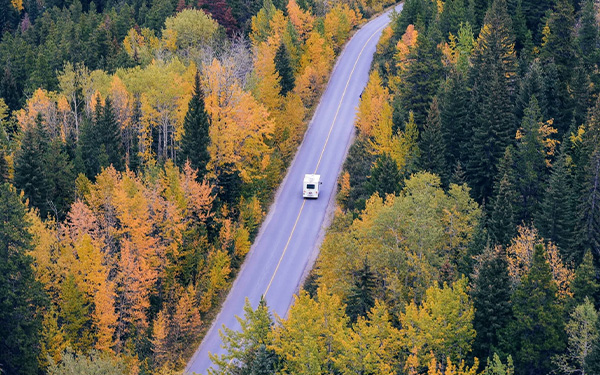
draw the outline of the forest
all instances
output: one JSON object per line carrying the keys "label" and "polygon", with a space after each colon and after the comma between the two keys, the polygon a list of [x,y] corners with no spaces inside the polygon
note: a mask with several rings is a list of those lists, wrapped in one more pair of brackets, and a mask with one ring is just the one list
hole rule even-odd
{"label": "forest", "polygon": [[[275,190],[295,152],[337,56],[354,29],[393,2],[384,0],[197,0],[67,1],[53,0],[0,0],[0,252],[0,372],[8,374],[178,374],[207,329],[254,239]],[[600,207],[600,4],[593,0],[406,0],[379,41],[370,78],[357,110],[356,135],[338,183],[337,209],[316,264],[286,318],[271,315],[264,301],[254,310],[248,303],[239,333],[225,328],[222,335],[227,354],[213,358],[212,374],[426,374],[431,375],[600,374]]]}

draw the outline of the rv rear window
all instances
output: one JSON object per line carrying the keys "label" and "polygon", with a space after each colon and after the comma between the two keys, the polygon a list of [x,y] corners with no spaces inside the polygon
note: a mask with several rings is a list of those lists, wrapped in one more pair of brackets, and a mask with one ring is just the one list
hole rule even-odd
{"label": "rv rear window", "polygon": [[307,184],[307,189],[315,189],[315,185],[313,184]]}

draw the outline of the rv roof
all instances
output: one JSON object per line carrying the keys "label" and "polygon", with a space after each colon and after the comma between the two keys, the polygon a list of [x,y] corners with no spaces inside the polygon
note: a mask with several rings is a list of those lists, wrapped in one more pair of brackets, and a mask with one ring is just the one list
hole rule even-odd
{"label": "rv roof", "polygon": [[305,174],[304,181],[304,183],[318,183],[320,179],[320,175],[314,174]]}

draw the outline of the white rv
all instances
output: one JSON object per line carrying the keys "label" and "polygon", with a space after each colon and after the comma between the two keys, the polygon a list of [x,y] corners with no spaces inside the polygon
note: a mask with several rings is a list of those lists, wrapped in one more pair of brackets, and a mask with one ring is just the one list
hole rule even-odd
{"label": "white rv", "polygon": [[305,174],[303,185],[303,198],[318,198],[319,192],[319,188],[321,183],[320,179],[320,175],[314,174]]}

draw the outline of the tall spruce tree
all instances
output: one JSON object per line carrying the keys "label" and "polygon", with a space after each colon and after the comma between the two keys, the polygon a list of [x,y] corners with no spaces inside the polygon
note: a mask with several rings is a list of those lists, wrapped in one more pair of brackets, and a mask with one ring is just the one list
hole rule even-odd
{"label": "tall spruce tree", "polygon": [[530,222],[537,211],[542,195],[546,178],[546,153],[540,131],[542,120],[540,109],[536,98],[532,97],[529,105],[525,110],[521,128],[519,129],[516,152],[516,163],[517,189],[519,193],[519,202],[517,222]]}
{"label": "tall spruce tree", "polygon": [[48,179],[49,187],[47,202],[49,211],[57,218],[61,220],[64,219],[71,205],[75,198],[75,180],[74,165],[67,152],[65,144],[59,139],[54,139],[50,145],[44,160],[46,173]]}
{"label": "tall spruce tree", "polygon": [[205,108],[204,97],[200,81],[199,73],[197,72],[195,78],[194,93],[188,105],[188,109],[184,121],[184,132],[181,143],[182,144],[181,161],[183,165],[188,159],[192,167],[198,170],[198,179],[202,179],[206,172],[206,166],[210,158],[208,150],[208,146],[210,142],[209,130],[210,124],[210,118]]}
{"label": "tall spruce tree", "polygon": [[380,195],[379,196],[384,197],[388,194],[397,194],[401,189],[401,184],[402,176],[395,161],[387,154],[382,154],[377,159],[370,172],[367,182],[367,190],[370,196],[376,192]]}
{"label": "tall spruce tree", "polygon": [[45,128],[41,114],[36,117],[35,124],[26,129],[20,148],[16,153],[15,160],[15,166],[14,183],[17,188],[23,190],[30,205],[39,209],[41,217],[45,217],[49,212],[48,200],[51,188],[47,173],[45,160],[50,147],[49,138]]}
{"label": "tall spruce tree", "polygon": [[536,245],[534,251],[534,257],[529,271],[523,278],[513,296],[512,301],[514,319],[509,325],[503,342],[515,353],[515,365],[516,373],[525,375],[546,374],[552,370],[551,356],[562,353],[566,346],[563,311],[557,296],[558,287],[552,278],[552,272],[546,259],[544,245]]}
{"label": "tall spruce tree", "polygon": [[346,305],[346,313],[352,322],[355,322],[359,316],[366,317],[367,314],[375,304],[375,295],[377,283],[377,279],[375,274],[371,269],[367,259],[365,259],[363,263],[363,267],[357,271],[353,273],[354,283],[345,301]]}
{"label": "tall spruce tree", "polygon": [[575,232],[576,216],[575,208],[577,196],[573,189],[573,178],[571,170],[570,159],[566,153],[566,147],[561,147],[559,154],[552,167],[552,171],[548,181],[540,207],[535,219],[535,223],[542,237],[555,243],[561,251],[561,254],[564,260],[578,262],[581,254],[577,254],[574,247],[573,238]]}
{"label": "tall spruce tree", "polygon": [[445,185],[448,181],[448,171],[445,158],[445,145],[442,132],[441,116],[437,97],[433,97],[423,131],[421,135],[420,146],[421,153],[420,162],[421,168],[439,176]]}
{"label": "tall spruce tree", "polygon": [[29,221],[26,217],[27,207],[21,200],[15,188],[5,183],[0,185],[0,250],[0,306],[0,363],[2,367],[2,372],[8,374],[38,374],[38,365],[39,345],[42,327],[42,309],[47,303],[47,299],[40,282],[36,280],[32,266],[32,260],[28,253],[33,247],[30,231],[28,231]]}
{"label": "tall spruce tree", "polygon": [[505,251],[499,247],[495,249],[488,248],[483,255],[483,260],[479,266],[471,293],[475,310],[473,321],[473,327],[476,333],[473,349],[474,355],[482,359],[489,358],[499,349],[501,332],[507,327],[512,318],[511,293],[511,282],[508,271],[508,264]]}
{"label": "tall spruce tree", "polygon": [[579,17],[579,22],[581,26],[578,32],[577,41],[579,49],[579,53],[583,61],[583,65],[588,74],[591,74],[598,65],[600,56],[600,49],[598,48],[600,41],[600,33],[599,26],[596,19],[596,10],[593,0],[582,0],[583,5]]}
{"label": "tall spruce tree", "polygon": [[596,270],[594,266],[594,258],[592,253],[588,250],[583,256],[583,260],[576,270],[575,275],[571,284],[571,290],[573,293],[573,300],[574,304],[578,305],[584,302],[585,298],[588,298],[593,301],[597,300],[598,295],[597,295],[600,290],[600,284],[598,284]]}
{"label": "tall spruce tree", "polygon": [[499,165],[499,174],[495,186],[495,193],[492,201],[491,210],[487,224],[492,241],[496,244],[504,246],[509,244],[511,240],[516,234],[516,211],[516,204],[518,197],[516,186],[517,175],[515,175],[514,166],[513,148],[509,146],[506,150],[504,156]]}
{"label": "tall spruce tree", "polygon": [[465,75],[456,71],[452,71],[443,88],[443,92],[440,99],[442,130],[443,136],[446,143],[445,147],[446,153],[446,163],[450,166],[456,166],[458,162],[463,167],[467,164],[470,142],[469,135],[470,121],[469,117],[470,95],[470,89]]}
{"label": "tall spruce tree", "polygon": [[441,61],[441,53],[437,46],[437,38],[435,29],[432,25],[427,31],[420,29],[417,37],[416,48],[410,53],[408,58],[411,62],[401,76],[399,91],[401,105],[406,119],[409,112],[413,111],[420,132],[421,132],[432,99],[439,87],[442,76],[443,68]]}
{"label": "tall spruce tree", "polygon": [[99,137],[98,141],[103,145],[106,155],[106,163],[101,163],[101,167],[107,167],[111,164],[116,170],[120,171],[124,170],[124,159],[125,153],[123,149],[122,135],[119,124],[116,119],[110,97],[107,97],[101,111],[101,116],[95,125],[97,129]]}
{"label": "tall spruce tree", "polygon": [[551,61],[556,65],[559,83],[558,90],[560,101],[558,111],[556,115],[554,125],[558,130],[560,135],[564,134],[568,129],[571,124],[573,104],[569,89],[573,75],[573,69],[578,65],[578,61],[576,52],[575,29],[575,20],[573,7],[569,0],[557,0],[553,11],[544,28],[544,36],[541,51],[541,55],[544,60]]}
{"label": "tall spruce tree", "polygon": [[274,59],[275,66],[276,70],[279,75],[280,79],[280,96],[286,96],[288,92],[294,89],[295,85],[295,80],[292,68],[290,62],[290,56],[286,46],[282,41],[279,46],[276,52]]}
{"label": "tall spruce tree", "polygon": [[494,178],[497,173],[497,163],[502,156],[506,147],[511,143],[516,130],[513,101],[517,66],[515,54],[513,48],[513,39],[510,33],[511,27],[505,0],[495,0],[487,14],[472,58],[473,65],[471,71],[472,90],[471,103],[471,117],[473,125],[472,145],[470,149],[470,156],[467,166],[469,183],[476,198],[480,201],[490,196],[492,192]]}
{"label": "tall spruce tree", "polygon": [[532,33],[534,43],[539,44],[542,39],[542,34],[546,12],[547,13],[554,4],[554,0],[522,0],[522,10],[526,19],[528,28]]}

